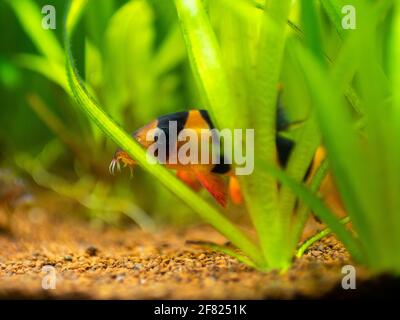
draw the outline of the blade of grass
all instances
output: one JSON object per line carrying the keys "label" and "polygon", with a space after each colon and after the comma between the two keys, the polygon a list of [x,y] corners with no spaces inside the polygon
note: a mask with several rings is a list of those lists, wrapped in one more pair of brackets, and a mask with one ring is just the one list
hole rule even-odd
{"label": "blade of grass", "polygon": [[201,0],[174,0],[177,10],[180,24],[194,75],[204,101],[215,125],[219,128],[235,128],[235,113],[239,110],[235,100],[233,98],[233,93],[227,78],[223,63],[222,63],[220,51],[215,35],[205,11]]}
{"label": "blade of grass", "polygon": [[137,142],[132,139],[130,135],[123,130],[112,120],[105,113],[88,93],[79,76],[75,67],[71,49],[70,38],[74,30],[73,27],[76,23],[79,16],[84,8],[85,1],[80,0],[76,0],[69,3],[76,10],[68,11],[65,32],[65,46],[67,53],[67,72],[70,86],[81,112],[88,116],[103,132],[106,136],[113,140],[116,144],[124,150],[133,158],[147,171],[184,201],[203,218],[206,222],[210,224],[230,240],[236,246],[244,252],[259,266],[264,264],[262,257],[258,248],[233,224],[219,212],[180,181],[165,168],[160,165],[153,165],[148,162],[146,157],[146,153]]}
{"label": "blade of grass", "polygon": [[[331,233],[332,232],[330,228],[325,228],[320,232],[311,237],[302,243],[298,250],[296,254],[297,259],[298,258],[302,257],[302,256],[309,247],[319,240],[325,237]],[[351,221],[349,217],[347,216],[340,220],[340,223],[345,224],[349,223]]]}
{"label": "blade of grass", "polygon": [[252,175],[241,180],[244,186],[244,195],[249,208],[253,223],[259,237],[264,256],[271,267],[285,269],[289,266],[291,253],[286,244],[286,230],[283,222],[284,218],[279,210],[276,180],[266,172],[261,163],[266,162],[273,163],[276,159],[276,147],[275,143],[276,137],[275,127],[278,80],[279,80],[286,38],[287,19],[291,8],[291,1],[267,1],[266,9],[263,13],[261,28],[258,43],[258,50],[256,60],[254,102],[250,107],[249,113],[250,119],[250,126],[255,129],[254,153],[257,157],[254,163],[254,171]]}

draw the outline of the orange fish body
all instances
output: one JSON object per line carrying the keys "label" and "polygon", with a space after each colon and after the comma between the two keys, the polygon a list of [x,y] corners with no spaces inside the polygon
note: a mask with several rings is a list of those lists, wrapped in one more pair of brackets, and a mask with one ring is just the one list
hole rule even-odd
{"label": "orange fish body", "polygon": [[[221,206],[226,207],[229,195],[233,203],[238,204],[242,203],[243,199],[232,165],[225,162],[223,157],[220,157],[219,163],[213,163],[209,158],[208,161],[201,161],[201,152],[202,144],[200,143],[203,138],[202,133],[209,131],[214,128],[207,112],[203,110],[191,110],[176,113],[160,117],[134,132],[132,136],[137,141],[147,150],[158,140],[150,133],[157,129],[163,131],[166,137],[165,146],[167,154],[164,164],[167,168],[176,170],[178,178],[197,192],[202,186],[212,195]],[[194,143],[198,142],[194,148],[197,148],[197,161],[188,163],[183,163],[177,153],[182,151],[183,146],[188,144],[187,140],[181,141],[177,139],[169,142],[170,132],[170,122],[176,122],[176,133],[179,134],[184,129],[190,129],[193,134],[197,136]],[[113,172],[115,167],[120,161],[125,165],[131,167],[135,166],[135,161],[125,152],[118,148],[109,169]],[[227,183],[225,177],[228,177],[229,183]]]}

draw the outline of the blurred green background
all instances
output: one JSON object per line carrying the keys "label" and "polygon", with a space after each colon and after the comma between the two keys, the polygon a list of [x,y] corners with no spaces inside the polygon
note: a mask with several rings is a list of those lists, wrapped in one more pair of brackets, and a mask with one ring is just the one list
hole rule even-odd
{"label": "blurred green background", "polygon": [[[0,151],[1,168],[11,168],[35,180],[36,184],[82,204],[85,212],[93,218],[112,223],[118,223],[122,215],[127,215],[144,227],[154,225],[149,215],[157,221],[184,224],[195,221],[193,214],[181,201],[139,169],[135,171],[134,178],[130,180],[128,170],[115,177],[109,175],[108,166],[116,146],[108,141],[86,118],[74,110],[74,103],[60,83],[66,83],[64,78],[54,81],[44,74],[50,70],[49,66],[38,59],[38,44],[31,40],[24,28],[34,21],[43,6],[50,4],[56,8],[56,30],[40,30],[44,35],[54,33],[58,41],[58,45],[62,50],[63,24],[67,1],[51,1],[0,1],[0,12],[2,35],[0,54]],[[73,45],[78,67],[95,96],[108,108],[107,112],[128,131],[133,131],[160,115],[182,110],[201,107],[189,66],[183,41],[177,21],[176,10],[172,1],[135,1],[101,0],[91,2],[79,26],[79,33]]]}

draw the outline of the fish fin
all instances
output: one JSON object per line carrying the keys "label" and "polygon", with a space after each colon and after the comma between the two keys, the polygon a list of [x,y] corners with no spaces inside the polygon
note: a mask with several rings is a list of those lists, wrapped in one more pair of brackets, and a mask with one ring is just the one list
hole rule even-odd
{"label": "fish fin", "polygon": [[185,170],[179,170],[176,172],[176,176],[182,181],[190,187],[195,191],[199,191],[201,187],[201,185],[198,180],[196,174],[193,173]]}
{"label": "fish fin", "polygon": [[196,174],[197,178],[201,184],[215,199],[224,209],[227,205],[227,190],[226,185],[222,177],[212,173],[204,171],[197,171]]}
{"label": "fish fin", "polygon": [[238,205],[243,203],[243,196],[241,191],[239,182],[237,177],[235,176],[231,176],[229,180],[229,191],[231,199],[234,204]]}

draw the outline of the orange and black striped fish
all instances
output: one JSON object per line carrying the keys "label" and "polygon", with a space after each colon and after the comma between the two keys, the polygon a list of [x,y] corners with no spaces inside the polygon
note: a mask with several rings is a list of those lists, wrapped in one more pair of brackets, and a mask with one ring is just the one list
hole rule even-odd
{"label": "orange and black striped fish", "polygon": [[[202,163],[194,164],[169,163],[168,158],[172,156],[169,152],[172,143],[177,151],[184,142],[174,141],[169,141],[169,123],[176,120],[177,130],[177,134],[184,129],[192,129],[199,133],[201,129],[212,130],[214,127],[206,110],[190,110],[162,116],[152,121],[136,131],[132,133],[132,137],[143,146],[146,150],[157,141],[155,137],[148,137],[149,130],[160,128],[164,133],[166,138],[166,144],[165,149],[167,152],[166,167],[176,170],[178,177],[197,192],[202,186],[210,193],[221,206],[226,207],[229,196],[234,204],[239,204],[243,202],[243,198],[237,177],[235,176],[233,166],[225,161],[225,157],[221,155],[220,163],[214,165],[211,161],[208,165]],[[277,134],[276,141],[278,153],[278,161],[282,167],[286,166],[290,153],[294,146],[294,142],[289,139]],[[131,168],[135,165],[135,161],[123,150],[117,149],[111,162],[110,167],[110,171],[113,175],[116,167],[120,170],[120,163]],[[278,107],[276,123],[276,128],[278,132],[287,129],[290,124],[287,120],[281,107]],[[230,182],[226,183],[226,177]]]}
{"label": "orange and black striped fish", "polygon": [[[156,137],[148,137],[149,130],[158,128],[164,132],[166,140],[166,144],[165,149],[167,158],[165,164],[170,169],[176,170],[178,178],[197,191],[203,186],[216,200],[221,206],[226,207],[229,193],[233,203],[238,204],[243,202],[242,196],[237,178],[234,174],[233,166],[225,161],[223,156],[218,164],[213,164],[211,160],[209,163],[195,163],[183,164],[178,161],[172,163],[167,160],[171,157],[170,149],[172,143],[177,151],[186,141],[169,141],[169,136],[170,122],[176,122],[177,136],[184,129],[193,129],[201,139],[200,130],[208,130],[215,129],[208,114],[205,110],[191,110],[171,114],[160,117],[132,133],[132,137],[143,146],[146,150],[156,142]],[[124,165],[132,168],[136,162],[123,150],[117,148],[110,166],[110,170],[113,174],[115,167],[120,167],[120,161]],[[225,177],[229,178],[228,187],[226,184]]]}

